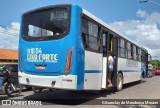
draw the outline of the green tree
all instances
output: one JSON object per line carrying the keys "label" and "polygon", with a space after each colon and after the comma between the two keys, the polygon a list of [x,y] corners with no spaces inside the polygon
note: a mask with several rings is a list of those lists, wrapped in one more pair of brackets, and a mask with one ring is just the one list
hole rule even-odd
{"label": "green tree", "polygon": [[160,61],[158,60],[152,60],[151,63],[155,69],[156,66],[156,68],[160,68]]}

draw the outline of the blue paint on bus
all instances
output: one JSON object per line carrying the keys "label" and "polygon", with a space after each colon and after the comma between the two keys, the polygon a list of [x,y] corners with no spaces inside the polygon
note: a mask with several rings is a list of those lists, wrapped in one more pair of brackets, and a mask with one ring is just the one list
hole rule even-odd
{"label": "blue paint on bus", "polygon": [[[82,90],[84,87],[84,49],[82,40],[81,35],[81,27],[80,29],[81,21],[82,8],[74,4],[72,5],[71,6],[71,17],[70,22],[69,34],[62,38],[57,40],[41,41],[36,41],[28,42],[21,38],[19,40],[19,45],[20,43],[19,49],[19,53],[21,58],[19,58],[19,70],[27,74],[41,76],[55,76],[64,75],[65,68],[66,58],[67,53],[70,48],[73,48],[73,59],[72,68],[69,74],[72,75],[77,75],[77,88],[78,90]],[[34,62],[34,60],[32,60],[28,62],[27,57],[29,57],[28,53],[29,53],[33,50],[33,55],[37,53],[39,54],[38,56],[42,58],[43,58],[43,54],[48,56],[49,54],[53,54],[57,55],[56,60],[57,58],[57,62],[56,63],[50,62],[44,62],[38,61]],[[44,65],[45,67],[45,71],[43,70],[38,70],[37,71],[36,66],[40,66],[38,65]],[[21,29],[20,37],[22,36],[22,26]],[[34,52],[36,50],[41,50],[37,52]],[[20,67],[22,67],[22,71],[20,68]],[[22,21],[21,24],[22,25],[23,25]]]}

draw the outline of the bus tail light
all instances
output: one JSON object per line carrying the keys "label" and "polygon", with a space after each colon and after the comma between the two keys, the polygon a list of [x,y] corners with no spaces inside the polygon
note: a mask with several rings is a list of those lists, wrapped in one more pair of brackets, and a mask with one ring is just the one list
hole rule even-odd
{"label": "bus tail light", "polygon": [[72,64],[73,52],[73,47],[72,47],[68,50],[67,54],[65,67],[65,71],[64,74],[67,75],[68,75],[72,68]]}

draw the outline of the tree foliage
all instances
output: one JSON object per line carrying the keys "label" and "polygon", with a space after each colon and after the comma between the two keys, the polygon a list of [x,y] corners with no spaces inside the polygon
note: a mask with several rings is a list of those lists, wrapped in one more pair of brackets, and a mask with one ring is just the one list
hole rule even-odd
{"label": "tree foliage", "polygon": [[160,61],[158,60],[152,60],[151,63],[152,64],[154,68],[160,68]]}

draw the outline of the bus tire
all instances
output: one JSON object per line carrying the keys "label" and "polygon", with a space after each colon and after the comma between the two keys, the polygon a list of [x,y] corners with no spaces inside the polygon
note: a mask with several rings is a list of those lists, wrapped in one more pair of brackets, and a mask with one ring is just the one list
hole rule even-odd
{"label": "bus tire", "polygon": [[32,89],[35,94],[41,93],[43,89],[44,88],[33,86],[32,85]]}
{"label": "bus tire", "polygon": [[117,83],[116,88],[115,88],[117,92],[122,90],[123,86],[123,75],[120,73],[118,73],[117,78]]}

